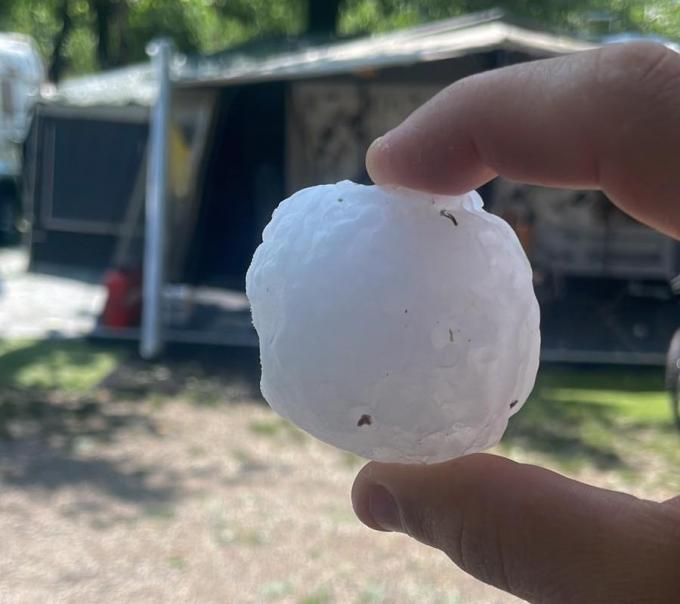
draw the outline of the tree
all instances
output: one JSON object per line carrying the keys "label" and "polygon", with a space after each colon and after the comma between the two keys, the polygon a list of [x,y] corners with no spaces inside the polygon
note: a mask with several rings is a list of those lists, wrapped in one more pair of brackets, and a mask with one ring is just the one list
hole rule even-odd
{"label": "tree", "polygon": [[344,35],[386,30],[496,7],[504,8],[512,15],[561,30],[596,33],[589,14],[596,12],[612,15],[606,27],[614,32],[635,30],[674,37],[680,35],[680,14],[676,0],[548,0],[544,2],[527,0],[172,0],[0,0],[0,30],[25,32],[36,39],[49,67],[50,76],[56,80],[68,73],[82,73],[146,60],[145,47],[149,40],[160,35],[172,37],[177,47],[185,53],[211,53],[255,39],[295,36],[303,33]]}
{"label": "tree", "polygon": [[56,9],[56,21],[60,23],[60,27],[55,37],[48,70],[48,76],[50,80],[57,81],[60,79],[65,67],[64,49],[72,28],[73,24],[69,9],[69,0],[62,0]]}
{"label": "tree", "polygon": [[97,42],[96,53],[97,61],[101,69],[105,69],[110,66],[111,59],[110,55],[109,32],[109,27],[111,16],[113,12],[113,4],[108,0],[90,0],[90,8],[94,15],[94,26]]}
{"label": "tree", "polygon": [[502,8],[515,17],[522,18],[554,28],[567,31],[592,32],[593,25],[589,17],[593,12],[608,13],[611,17],[611,31],[638,31],[680,38],[680,13],[676,0],[654,0],[647,2],[642,0],[552,0],[541,2],[530,0],[346,0],[340,19],[340,32],[345,33],[385,30],[435,19],[439,19],[492,8]]}
{"label": "tree", "polygon": [[307,12],[308,16],[307,23],[307,32],[311,34],[336,34],[340,12],[341,0],[308,0],[307,5]]}
{"label": "tree", "polygon": [[58,79],[70,71],[89,71],[95,67],[93,52],[94,46],[94,39],[88,27],[89,14],[87,4],[84,0],[0,0],[0,31],[15,31],[28,34],[35,39],[44,57],[51,78]]}

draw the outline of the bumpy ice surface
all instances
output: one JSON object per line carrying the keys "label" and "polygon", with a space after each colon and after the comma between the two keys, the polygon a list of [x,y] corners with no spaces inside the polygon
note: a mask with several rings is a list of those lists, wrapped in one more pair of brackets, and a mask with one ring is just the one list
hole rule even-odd
{"label": "bumpy ice surface", "polygon": [[488,448],[499,441],[511,415],[520,409],[533,387],[539,359],[539,311],[533,290],[530,265],[512,229],[501,219],[482,210],[482,200],[475,191],[460,197],[434,196],[407,190],[362,186],[348,181],[302,190],[280,204],[266,228],[247,275],[246,285],[261,349],[262,393],[273,409],[319,439],[368,458],[387,462],[432,463]]}

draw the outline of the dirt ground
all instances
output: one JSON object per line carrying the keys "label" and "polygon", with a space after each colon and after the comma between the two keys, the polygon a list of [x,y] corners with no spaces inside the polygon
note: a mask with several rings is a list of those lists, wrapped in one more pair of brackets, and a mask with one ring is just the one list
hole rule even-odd
{"label": "dirt ground", "polygon": [[4,603],[63,602],[270,602],[320,604],[331,602],[375,602],[500,603],[514,600],[463,575],[442,555],[397,535],[379,535],[362,526],[352,513],[348,492],[359,461],[313,440],[279,420],[260,403],[236,394],[229,405],[168,399],[139,402],[98,398],[96,413],[66,399],[51,402],[65,414],[42,422],[47,428],[17,421],[12,439],[0,443],[1,488],[0,493],[0,601]]}
{"label": "dirt ground", "polygon": [[[36,358],[42,368],[48,358],[68,362],[67,351],[53,348],[42,347],[4,354],[6,373],[0,399],[0,598],[2,604],[50,602],[231,603],[392,603],[493,604],[519,601],[464,575],[441,554],[399,535],[374,533],[353,516],[349,498],[350,487],[361,460],[309,438],[273,414],[259,399],[253,358],[215,377],[205,377],[196,363],[148,366],[123,363],[97,388],[83,392],[25,387],[36,377],[25,371]],[[560,442],[566,459],[589,454],[569,472],[597,484],[626,487],[637,493],[658,498],[670,495],[674,484],[641,480],[641,476],[677,468],[677,457],[665,461],[649,447],[630,447],[632,436],[607,456],[602,451],[612,443],[601,439],[601,450],[574,439],[597,425],[573,423],[581,416],[565,416],[563,428],[542,437],[538,422],[512,436],[503,452],[516,458],[551,463],[549,455],[540,451],[544,439],[553,450]],[[79,387],[63,369],[54,369],[55,379]],[[559,417],[553,408],[546,407],[554,421],[539,423],[553,430]],[[641,467],[640,473],[626,477],[630,467]],[[83,363],[70,348],[73,366]],[[610,426],[609,416],[603,416],[603,425]]]}

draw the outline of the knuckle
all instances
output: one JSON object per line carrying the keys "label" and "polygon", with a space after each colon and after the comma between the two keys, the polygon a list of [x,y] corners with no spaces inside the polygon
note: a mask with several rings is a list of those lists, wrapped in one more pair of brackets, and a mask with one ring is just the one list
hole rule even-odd
{"label": "knuckle", "polygon": [[436,511],[428,508],[417,507],[405,515],[404,521],[406,532],[412,537],[421,542],[440,549],[445,532],[440,525]]}
{"label": "knuckle", "polygon": [[596,87],[592,92],[590,100],[599,110],[606,106],[609,117],[601,126],[619,122],[620,127],[606,131],[605,144],[614,150],[630,149],[632,145],[651,144],[653,136],[661,136],[669,142],[680,133],[680,105],[676,102],[680,95],[680,55],[660,44],[646,42],[642,43],[635,42],[610,46],[599,50],[594,66]]}
{"label": "knuckle", "polygon": [[676,86],[680,84],[680,55],[674,51],[661,44],[652,42],[632,42],[630,43],[618,44],[600,49],[596,65],[597,71],[597,80],[607,88],[616,92],[621,92],[625,94],[656,93],[665,89],[670,85]]}
{"label": "knuckle", "polygon": [[464,505],[456,510],[451,508],[444,518],[438,511],[425,508],[417,508],[406,514],[404,518],[406,532],[412,537],[421,542],[441,550],[458,566],[464,571],[481,580],[506,590],[510,588],[509,578],[506,571],[507,565],[506,553],[501,546],[503,541],[498,537],[492,513],[483,514],[472,505]]}
{"label": "knuckle", "polygon": [[505,590],[510,590],[505,553],[501,546],[501,542],[492,521],[483,523],[468,523],[461,532],[460,547],[461,556],[465,562],[465,570],[472,575],[485,582]]}

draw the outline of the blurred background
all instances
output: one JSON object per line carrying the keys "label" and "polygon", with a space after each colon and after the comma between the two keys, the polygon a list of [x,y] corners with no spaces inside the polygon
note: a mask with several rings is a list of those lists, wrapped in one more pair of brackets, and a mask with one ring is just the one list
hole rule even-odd
{"label": "blurred background", "polygon": [[[463,575],[441,555],[397,535],[376,535],[353,518],[348,492],[362,459],[321,444],[273,414],[260,397],[257,340],[250,321],[243,276],[276,203],[301,187],[344,179],[368,182],[363,160],[368,144],[452,81],[481,71],[634,39],[651,39],[678,50],[680,10],[676,1],[560,2],[458,2],[450,0],[177,0],[3,0],[0,9],[0,581],[1,602],[101,602],[489,603],[518,601]],[[658,500],[680,493],[678,413],[680,253],[676,242],[626,218],[599,192],[542,189],[496,179],[482,190],[488,209],[510,221],[531,260],[542,313],[543,363],[532,399],[512,421],[497,452],[603,486]]]}

